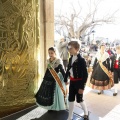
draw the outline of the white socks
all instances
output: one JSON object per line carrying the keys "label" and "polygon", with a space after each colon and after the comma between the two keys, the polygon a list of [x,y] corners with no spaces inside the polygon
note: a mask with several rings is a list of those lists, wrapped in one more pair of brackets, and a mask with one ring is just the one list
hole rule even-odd
{"label": "white socks", "polygon": [[87,107],[85,102],[84,101],[80,103],[81,106],[84,111],[84,115],[88,115],[88,112]]}
{"label": "white socks", "polygon": [[[68,120],[72,120],[73,116],[74,103],[75,102],[69,102],[69,115]],[[81,106],[84,112],[84,115],[88,115],[88,112],[87,107],[85,102],[84,101],[80,103]]]}
{"label": "white socks", "polygon": [[114,93],[117,93],[118,88],[118,84],[114,84]]}
{"label": "white socks", "polygon": [[68,120],[72,120],[73,116],[74,103],[75,102],[69,102],[69,115]]}
{"label": "white socks", "polygon": [[102,93],[102,90],[98,90],[98,93]]}

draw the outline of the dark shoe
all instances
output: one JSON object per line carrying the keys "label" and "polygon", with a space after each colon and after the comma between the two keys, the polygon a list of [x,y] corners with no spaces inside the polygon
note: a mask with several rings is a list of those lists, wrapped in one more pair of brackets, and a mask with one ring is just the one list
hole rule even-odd
{"label": "dark shoe", "polygon": [[113,96],[117,96],[117,93],[113,93]]}
{"label": "dark shoe", "polygon": [[89,120],[89,115],[84,115],[84,119],[82,120]]}
{"label": "dark shoe", "polygon": [[54,112],[56,111],[54,110],[48,110],[49,113]]}
{"label": "dark shoe", "polygon": [[98,92],[98,95],[102,94],[100,93],[102,92]]}
{"label": "dark shoe", "polygon": [[103,91],[102,89],[99,93],[98,91],[98,95],[102,94],[103,92]]}

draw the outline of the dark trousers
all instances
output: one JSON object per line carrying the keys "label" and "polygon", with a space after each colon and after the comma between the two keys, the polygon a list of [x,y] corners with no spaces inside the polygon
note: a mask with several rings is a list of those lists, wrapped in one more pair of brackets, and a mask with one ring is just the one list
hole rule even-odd
{"label": "dark trousers", "polygon": [[120,69],[114,69],[114,82],[115,84],[119,83],[120,77]]}
{"label": "dark trousers", "polygon": [[82,85],[83,87],[83,83],[82,80],[77,80],[79,81],[70,81],[69,92],[69,99],[68,97],[69,101],[70,102],[74,102],[76,97],[76,102],[79,103],[83,101],[83,94],[79,94],[78,91],[79,89],[83,89]]}
{"label": "dark trousers", "polygon": [[68,64],[68,60],[63,60],[63,64],[66,72]]}

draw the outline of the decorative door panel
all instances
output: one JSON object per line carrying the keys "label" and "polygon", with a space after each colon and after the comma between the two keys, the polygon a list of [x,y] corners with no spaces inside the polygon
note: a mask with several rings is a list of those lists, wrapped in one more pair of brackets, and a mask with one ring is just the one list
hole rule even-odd
{"label": "decorative door panel", "polygon": [[37,17],[37,12],[35,11],[38,11],[36,7],[38,3],[37,2],[36,4],[37,0],[0,0],[0,112],[6,106],[11,106],[29,103],[33,103],[34,101],[34,86],[37,76],[37,70],[36,49],[37,49],[35,44],[40,42],[37,42],[36,31],[38,28],[36,29],[37,20],[36,15]]}

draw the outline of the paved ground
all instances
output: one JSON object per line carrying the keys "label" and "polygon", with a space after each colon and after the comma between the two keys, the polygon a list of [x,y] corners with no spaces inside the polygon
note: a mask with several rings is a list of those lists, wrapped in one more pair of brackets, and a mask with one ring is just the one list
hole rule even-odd
{"label": "paved ground", "polygon": [[[86,101],[89,111],[90,111],[99,116],[107,120],[120,120],[120,89],[119,90],[118,95],[116,96],[111,95],[113,94],[113,90],[111,90],[107,91],[107,90],[102,93],[104,94],[98,95],[97,92],[98,91],[92,90],[89,88],[86,89],[90,92],[86,92],[86,93],[84,97]],[[120,88],[120,84],[119,87]]]}
{"label": "paved ground", "polygon": [[[51,112],[47,112],[46,110],[36,106],[35,106],[31,108],[30,107],[30,112],[29,110],[25,111],[22,111],[18,113],[12,115],[1,119],[0,120],[67,120],[68,116],[68,110],[65,110],[57,112],[58,111]],[[74,109],[74,111],[73,120],[83,120],[82,115],[83,117],[83,110],[80,108],[76,106]],[[94,114],[93,115],[90,111],[89,116],[89,120],[98,120],[101,118],[99,117]]]}
{"label": "paved ground", "polygon": [[118,84],[118,94],[117,96],[113,96],[114,86],[111,90],[107,90],[103,91],[104,92],[100,95],[98,95],[96,90],[93,90],[87,86],[85,92],[84,98],[87,104],[89,111],[90,111],[96,115],[102,117],[103,120],[120,120],[120,84]]}
{"label": "paved ground", "polygon": [[[93,90],[87,86],[86,87],[84,96],[84,100],[85,100],[88,107],[88,109],[90,112],[90,120],[120,120],[120,83],[118,86],[118,94],[117,96],[113,96],[113,89],[109,90],[105,90],[102,95],[98,95],[96,90]],[[10,116],[6,118],[5,118],[1,120],[65,120],[67,119],[68,113],[65,111],[63,111],[59,113],[55,113],[49,114],[46,113],[47,111],[41,108],[36,106],[37,107],[32,107],[34,108],[28,111],[27,112],[23,111],[20,113],[14,114],[12,117]],[[80,114],[78,115],[82,115],[83,113],[83,112],[80,107],[82,107],[78,104],[76,104],[76,106],[74,110],[74,112]],[[49,119],[46,119],[46,117],[47,115]],[[61,119],[61,116],[65,116],[63,117]],[[81,120],[79,119],[75,118],[77,119],[75,120]],[[52,114],[53,114],[54,117],[52,117]]]}

